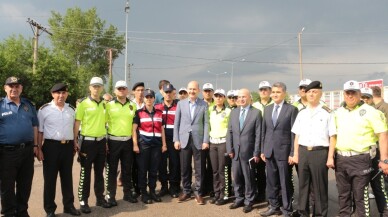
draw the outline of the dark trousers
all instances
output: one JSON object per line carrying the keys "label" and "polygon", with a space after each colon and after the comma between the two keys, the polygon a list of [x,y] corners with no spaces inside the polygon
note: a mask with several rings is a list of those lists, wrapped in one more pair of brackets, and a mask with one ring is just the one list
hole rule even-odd
{"label": "dark trousers", "polygon": [[[162,151],[161,146],[149,146],[146,148],[142,148],[140,145],[140,152],[137,156],[138,170],[138,185],[140,190],[142,194],[146,192],[147,190],[147,182],[150,192],[155,192],[157,178],[157,174],[159,166],[161,161],[161,157]],[[148,181],[147,179],[148,176]]]}
{"label": "dark trousers", "polygon": [[232,160],[232,168],[234,184],[234,189],[236,200],[235,198],[235,203],[238,204],[252,205],[254,201],[255,193],[256,189],[255,180],[254,170],[249,167],[249,165],[248,160],[244,161],[240,157],[236,160]]}
{"label": "dark trousers", "polygon": [[44,208],[46,213],[55,212],[57,206],[55,201],[57,178],[59,172],[60,177],[62,194],[62,201],[65,209],[71,209],[74,205],[73,180],[72,175],[73,161],[74,155],[73,153],[74,149],[74,145],[72,140],[65,144],[63,144],[59,141],[50,140],[46,139],[44,142],[43,149],[42,149],[44,157],[43,165],[44,187]]}
{"label": "dark trousers", "polygon": [[[179,151],[175,149],[173,140],[172,139],[166,138],[167,150],[167,152],[162,153],[161,161],[159,169],[159,180],[161,183],[163,188],[164,187],[168,187],[168,181],[171,183],[169,184],[178,187],[180,184],[180,179],[181,181],[180,172],[180,159],[179,155],[180,153]],[[167,169],[168,167],[168,171],[167,173]]]}
{"label": "dark trousers", "polygon": [[225,187],[225,176],[224,172],[225,166],[225,156],[224,158],[226,151],[226,143],[216,144],[211,143],[209,153],[211,161],[212,168],[213,174],[213,187],[216,199],[217,198],[222,198],[224,197]]}
{"label": "dark trousers", "polygon": [[368,194],[368,186],[370,179],[370,174],[372,163],[371,159],[369,154],[365,154],[349,157],[345,157],[337,154],[335,163],[336,167],[335,173],[337,184],[338,191],[339,209],[339,214],[341,217],[348,216],[352,215],[352,198],[351,196],[353,192],[356,209],[357,216],[370,216],[370,210]]}
{"label": "dark trousers", "polygon": [[201,196],[204,194],[203,189],[206,166],[205,164],[206,158],[206,151],[198,150],[193,143],[191,136],[190,135],[189,141],[187,145],[184,149],[181,149],[180,162],[181,160],[181,175],[182,179],[183,193],[187,194],[191,194],[192,176],[192,158],[194,158],[194,162],[195,184],[195,193]]}
{"label": "dark trousers", "polygon": [[124,197],[131,196],[131,192],[135,190],[133,189],[132,176],[133,154],[133,142],[131,138],[130,140],[126,141],[122,141],[108,140],[109,153],[107,155],[106,174],[107,189],[107,193],[110,198],[115,198],[116,194],[117,186],[117,173],[120,160],[121,166],[121,175],[122,183],[123,187]]}
{"label": "dark trousers", "polygon": [[226,152],[224,155],[225,165],[224,169],[225,185],[224,195],[224,199],[228,199],[231,195],[234,195],[233,189],[232,178],[231,169],[232,171],[232,160],[228,154]]}
{"label": "dark trousers", "polygon": [[259,200],[265,200],[266,182],[266,164],[261,159],[257,164],[256,168],[255,169],[255,181],[257,188],[257,196]]}
{"label": "dark trousers", "polygon": [[84,201],[87,205],[90,194],[90,186],[91,170],[93,165],[94,171],[94,178],[95,176],[94,185],[94,189],[97,200],[101,200],[104,199],[104,183],[103,172],[105,163],[106,153],[106,139],[102,139],[101,141],[83,141],[80,152],[81,152],[80,161],[81,166],[79,186],[78,187],[78,193],[79,201]]}
{"label": "dark trousers", "polygon": [[[292,167],[289,165],[287,160],[278,160],[273,157],[267,158],[266,157],[267,177],[267,186],[266,190],[270,206],[273,208],[279,208],[282,203],[283,211],[288,214],[292,211],[292,198],[293,194],[292,185]],[[281,202],[280,200],[279,193],[281,193]]]}
{"label": "dark trousers", "polygon": [[309,216],[309,202],[311,186],[312,186],[314,194],[314,210],[310,210],[314,213],[314,216],[327,216],[328,212],[328,169],[326,165],[328,153],[328,149],[314,150],[309,151],[303,146],[299,146],[299,163],[298,167],[299,181],[299,185],[298,210],[305,216]]}
{"label": "dark trousers", "polygon": [[[370,184],[372,188],[374,194],[377,207],[380,214],[384,214],[384,216],[388,216],[388,210],[387,203],[388,199],[387,197],[387,193],[385,189],[384,176],[381,172],[379,176],[378,174],[374,179],[370,181]],[[376,154],[375,158],[372,159],[372,166],[374,170],[373,170],[371,174],[371,178],[375,176],[379,171],[379,167],[378,167],[380,156],[380,154],[379,149],[376,149]]]}
{"label": "dark trousers", "polygon": [[28,207],[28,201],[30,196],[34,171],[34,158],[33,147],[30,143],[30,145],[24,148],[20,148],[12,150],[10,149],[0,148],[0,166],[1,188],[1,202],[2,208],[1,213],[5,216],[29,216],[27,211]]}
{"label": "dark trousers", "polygon": [[210,155],[210,151],[209,149],[207,150],[203,150],[203,152],[206,156],[205,168],[204,181],[203,190],[203,194],[210,194],[214,193],[213,184],[213,170]]}

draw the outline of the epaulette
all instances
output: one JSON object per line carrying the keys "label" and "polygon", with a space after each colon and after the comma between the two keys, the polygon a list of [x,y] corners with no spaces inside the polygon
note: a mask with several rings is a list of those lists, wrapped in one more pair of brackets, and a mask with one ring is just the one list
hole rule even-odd
{"label": "epaulette", "polygon": [[76,109],[73,105],[69,104],[67,105],[75,111]]}
{"label": "epaulette", "polygon": [[333,112],[332,111],[330,108],[324,105],[324,106],[321,107],[329,113]]}
{"label": "epaulette", "polygon": [[50,104],[51,103],[47,103],[43,105],[38,109],[41,110]]}

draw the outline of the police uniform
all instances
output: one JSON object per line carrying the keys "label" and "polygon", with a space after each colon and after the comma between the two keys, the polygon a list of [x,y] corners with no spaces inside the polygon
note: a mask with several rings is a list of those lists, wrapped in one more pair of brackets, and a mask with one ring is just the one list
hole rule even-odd
{"label": "police uniform", "polygon": [[[53,216],[57,206],[55,203],[56,187],[58,172],[60,176],[64,210],[66,213],[70,213],[74,215],[80,215],[79,211],[75,211],[74,204],[73,183],[72,174],[74,150],[73,141],[73,130],[75,115],[75,108],[72,106],[66,103],[60,109],[53,100],[40,108],[38,114],[40,139],[39,142],[44,139],[42,150],[44,157],[43,164],[44,186],[44,208],[48,216]],[[62,91],[67,91],[67,85],[60,83],[53,85],[51,93]]]}
{"label": "police uniform", "polygon": [[[166,105],[164,102],[155,105],[155,109],[161,110],[163,113],[162,118],[163,116],[165,134],[166,138],[167,152],[162,153],[161,163],[159,169],[159,179],[162,185],[161,190],[158,196],[162,196],[168,192],[168,182],[170,183],[170,187],[169,191],[171,196],[175,198],[179,196],[181,176],[180,171],[180,162],[179,151],[175,149],[173,139],[173,135],[175,115],[176,110],[177,106],[177,100],[173,100],[170,106]],[[175,89],[172,84],[168,84],[163,86],[163,92],[172,91]],[[167,171],[167,162],[168,164],[168,168],[169,174]]]}
{"label": "police uniform", "polygon": [[[299,188],[298,209],[302,216],[309,216],[309,206],[308,208],[310,186],[313,186],[315,198],[314,210],[311,210],[314,216],[327,216],[328,212],[328,169],[326,165],[328,155],[329,143],[329,137],[335,135],[335,125],[332,119],[331,110],[327,107],[320,104],[314,108],[307,107],[299,112],[293,126],[292,131],[298,138],[298,144],[294,144],[299,146],[298,152],[299,160],[298,166],[299,182]],[[306,88],[306,92],[311,89],[322,89],[322,84],[318,81],[312,81]]]}
{"label": "police uniform", "polygon": [[[225,204],[224,198],[225,196],[225,186],[226,188],[224,171],[225,165],[225,153],[227,153],[226,148],[226,136],[231,109],[227,108],[224,105],[221,111],[217,111],[216,106],[213,106],[209,118],[210,130],[209,134],[210,138],[210,142],[209,153],[213,171],[213,180],[214,198],[210,201],[217,205],[221,205]],[[225,96],[225,91],[221,89],[214,92],[217,94]]]}
{"label": "police uniform", "polygon": [[[340,216],[351,216],[351,192],[353,192],[356,206],[356,212],[358,216],[370,216],[368,192],[368,186],[372,169],[371,152],[375,147],[378,139],[375,134],[384,133],[387,131],[387,127],[384,116],[369,105],[360,102],[354,109],[348,111],[346,104],[335,111],[334,120],[336,125],[337,131],[336,158],[335,156],[336,168],[335,173],[336,177],[339,197],[340,212]],[[358,82],[354,81],[347,81],[344,86],[345,91],[350,90],[359,91]]]}
{"label": "police uniform", "polygon": [[[88,96],[81,101],[77,107],[75,120],[81,122],[81,129],[79,144],[80,148],[79,152],[80,164],[81,164],[80,179],[78,189],[78,196],[81,206],[81,211],[85,213],[90,213],[91,211],[88,204],[88,199],[90,195],[90,186],[91,170],[93,165],[94,171],[94,189],[96,197],[96,205],[106,208],[110,208],[110,205],[104,200],[104,182],[103,173],[106,155],[106,141],[105,103],[102,97],[98,102],[90,96]],[[102,79],[99,81],[96,85],[102,85]],[[94,85],[92,81],[90,85]],[[92,78],[92,80],[96,78]]]}
{"label": "police uniform", "polygon": [[[161,202],[161,199],[155,193],[158,169],[161,161],[162,147],[162,132],[164,123],[163,120],[163,111],[154,108],[151,112],[144,108],[137,110],[133,123],[137,125],[136,133],[138,134],[137,136],[136,143],[134,140],[134,146],[138,146],[139,150],[139,153],[136,158],[138,166],[138,184],[142,197],[142,201],[147,204],[152,203],[152,199],[156,202]],[[144,97],[151,96],[155,97],[153,90],[147,90]],[[147,191],[147,184],[149,189],[149,194]]]}
{"label": "police uniform", "polygon": [[133,150],[132,129],[133,119],[137,110],[135,104],[127,99],[123,105],[116,97],[113,100],[106,104],[106,109],[105,113],[108,127],[108,146],[109,152],[107,155],[106,177],[107,181],[107,192],[108,202],[112,205],[117,205],[116,198],[115,200],[117,185],[116,179],[119,162],[121,162],[121,176],[124,195],[123,199],[129,202],[134,203],[138,201],[133,196],[134,188],[132,180]]}
{"label": "police uniform", "polygon": [[[36,111],[34,107],[30,101],[24,98],[20,98],[20,104],[18,105],[7,96],[0,100],[0,161],[1,195],[1,213],[5,216],[29,216],[27,211],[28,207],[28,202],[30,195],[34,170],[34,140],[36,143],[38,122]],[[6,80],[5,85],[21,85],[20,80],[15,77],[11,77]]]}

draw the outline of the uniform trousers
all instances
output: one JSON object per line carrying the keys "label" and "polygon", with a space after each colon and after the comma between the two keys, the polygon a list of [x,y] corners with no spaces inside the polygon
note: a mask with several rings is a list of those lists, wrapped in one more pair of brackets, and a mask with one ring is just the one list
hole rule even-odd
{"label": "uniform trousers", "polygon": [[94,171],[94,189],[97,201],[104,199],[104,183],[103,172],[105,164],[106,156],[106,140],[105,138],[99,141],[91,141],[87,140],[83,141],[80,152],[80,165],[81,163],[80,179],[78,188],[78,192],[79,202],[83,201],[86,205],[88,203],[88,199],[90,195],[90,186],[91,170],[93,165]]}
{"label": "uniform trousers", "polygon": [[225,168],[225,159],[226,147],[226,143],[217,144],[211,143],[210,146],[209,153],[212,167],[213,175],[213,187],[216,199],[221,198],[223,199],[225,191],[225,176],[224,172]]}
{"label": "uniform trousers", "polygon": [[[167,151],[163,153],[162,154],[160,166],[159,171],[159,179],[162,185],[162,187],[167,187],[169,181],[170,185],[170,186],[174,186],[175,188],[179,188],[180,183],[181,179],[180,173],[180,151],[175,149],[173,139],[171,138],[166,138]],[[168,171],[167,173],[167,169],[168,167]]]}
{"label": "uniform trousers", "polygon": [[117,141],[108,139],[109,152],[107,155],[106,174],[107,190],[107,194],[111,198],[115,199],[117,187],[117,181],[116,181],[118,170],[119,160],[121,164],[121,178],[123,187],[124,197],[128,197],[132,196],[130,193],[134,191],[133,187],[132,178],[133,152],[133,142],[132,138],[127,141]]}
{"label": "uniform trousers", "polygon": [[147,144],[145,148],[143,144],[139,146],[140,152],[136,157],[138,165],[138,185],[141,193],[143,194],[147,192],[147,185],[148,185],[150,192],[155,192],[157,178],[157,174],[159,166],[161,161],[162,147],[159,145],[148,145]]}
{"label": "uniform trousers", "polygon": [[199,196],[203,196],[204,194],[203,188],[204,184],[204,180],[206,167],[205,163],[206,159],[206,151],[202,150],[198,150],[193,143],[192,136],[190,136],[186,147],[182,149],[180,154],[181,172],[183,192],[185,194],[191,194],[192,176],[192,158],[194,158],[194,162],[195,184],[195,193],[199,195]]}
{"label": "uniform trousers", "polygon": [[225,165],[224,169],[225,185],[224,195],[224,199],[228,199],[233,195],[234,195],[233,189],[232,178],[231,169],[232,171],[232,160],[229,155],[230,154],[226,153],[224,155]]}
{"label": "uniform trousers", "polygon": [[337,184],[338,191],[339,209],[339,213],[340,217],[351,216],[352,212],[352,198],[351,196],[353,191],[354,200],[356,207],[356,212],[358,217],[365,216],[370,216],[370,210],[368,194],[368,185],[370,180],[370,176],[372,164],[371,158],[369,154],[364,154],[348,157],[342,156],[337,154],[335,159],[335,163],[336,167],[335,173]]}
{"label": "uniform trousers", "polygon": [[314,202],[315,200],[314,210],[310,210],[314,213],[314,216],[327,216],[328,212],[328,169],[326,165],[328,153],[328,147],[315,147],[315,150],[309,150],[304,146],[299,145],[299,162],[298,166],[299,182],[299,186],[298,209],[302,216],[309,216],[309,202],[311,186],[314,193]]}
{"label": "uniform trousers", "polygon": [[28,216],[28,201],[30,196],[34,171],[34,155],[32,143],[28,143],[28,145],[23,148],[8,148],[1,146],[0,151],[0,167],[1,189],[1,202],[2,208],[1,213],[5,216],[19,216],[24,217]]}
{"label": "uniform trousers", "polygon": [[375,200],[378,210],[380,214],[385,214],[382,216],[388,216],[388,207],[387,200],[388,202],[387,193],[385,189],[384,177],[383,173],[381,173],[375,177],[375,176],[379,171],[379,167],[378,166],[380,158],[380,154],[379,149],[376,149],[376,155],[372,160],[372,164],[373,170],[371,174],[371,178],[376,177],[372,180],[370,182],[372,189],[375,196]]}
{"label": "uniform trousers", "polygon": [[60,177],[62,194],[62,201],[65,209],[69,209],[74,207],[74,203],[73,182],[72,173],[74,153],[74,148],[73,139],[64,144],[61,144],[61,141],[45,139],[44,144],[42,149],[44,157],[43,164],[44,188],[44,208],[47,213],[55,212],[57,206],[55,201],[57,178],[59,172]]}

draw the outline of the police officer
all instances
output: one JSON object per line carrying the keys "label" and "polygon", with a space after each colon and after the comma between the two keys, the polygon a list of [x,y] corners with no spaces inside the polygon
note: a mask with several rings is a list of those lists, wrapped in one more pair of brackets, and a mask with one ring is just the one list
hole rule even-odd
{"label": "police officer", "polygon": [[305,90],[307,86],[311,83],[311,80],[309,79],[302,79],[299,84],[298,93],[300,97],[300,99],[294,102],[293,105],[298,108],[299,111],[307,106],[307,101],[306,94]]}
{"label": "police officer", "polygon": [[[142,198],[143,203],[150,204],[154,201],[157,202],[161,202],[161,198],[155,193],[157,174],[161,158],[161,154],[167,150],[165,139],[165,134],[163,124],[162,111],[154,108],[155,95],[154,91],[147,89],[144,95],[145,107],[136,111],[136,114],[133,123],[133,151],[139,155],[136,158],[138,165],[138,183]],[[147,184],[148,182],[149,192],[147,190]]]}
{"label": "police officer", "polygon": [[187,98],[188,97],[188,93],[186,88],[185,87],[181,87],[183,88],[180,88],[178,92],[179,96],[179,100],[182,100]]}
{"label": "police officer", "polygon": [[108,198],[108,202],[113,206],[117,206],[116,197],[115,199],[116,194],[117,184],[116,180],[119,161],[121,162],[121,177],[123,185],[123,191],[124,193],[123,200],[133,203],[137,203],[137,199],[133,197],[133,192],[134,190],[132,180],[133,151],[132,130],[132,125],[136,110],[136,105],[127,98],[129,91],[125,81],[120,80],[116,82],[114,92],[117,97],[106,104],[106,109],[105,113],[108,129],[108,148],[109,152],[107,156],[107,165],[106,169],[107,177],[107,193],[106,198]]}
{"label": "police officer", "polygon": [[365,103],[371,106],[375,106],[373,104],[373,94],[372,89],[371,89],[367,87],[366,88],[362,88],[360,89],[361,93],[361,100]]}
{"label": "police officer", "polygon": [[209,136],[210,134],[210,144],[209,153],[211,161],[213,172],[213,187],[215,195],[210,201],[211,204],[222,205],[226,204],[226,200],[224,200],[224,196],[226,186],[225,181],[225,163],[226,143],[226,136],[228,127],[228,123],[231,109],[226,107],[224,103],[225,101],[225,91],[222,89],[217,89],[214,94],[215,100],[215,105],[211,110],[209,117],[210,129]]}
{"label": "police officer", "polygon": [[273,104],[273,102],[270,96],[271,94],[271,84],[267,81],[261,81],[259,84],[259,91],[258,91],[260,99],[256,102],[252,104],[252,106],[260,110],[263,116],[264,108],[267,106],[271,104]]}
{"label": "police officer", "polygon": [[[96,206],[100,206],[104,208],[110,208],[111,206],[104,198],[104,184],[103,173],[106,155],[106,143],[105,112],[105,103],[101,97],[101,93],[103,90],[103,80],[99,77],[93,77],[90,82],[89,88],[90,92],[89,96],[83,99],[79,104],[76,111],[74,130],[74,143],[79,150],[80,164],[81,164],[80,179],[78,189],[78,195],[81,207],[81,212],[90,214],[91,210],[88,204],[88,200],[90,193],[90,186],[91,170],[93,165],[95,178],[94,188],[96,197]],[[78,140],[77,133],[81,124],[81,131],[80,140]]]}
{"label": "police officer", "polygon": [[1,213],[5,216],[15,216],[28,217],[28,202],[30,195],[34,170],[34,153],[39,157],[39,152],[37,144],[38,132],[38,121],[35,108],[29,100],[20,97],[23,90],[22,84],[19,78],[15,77],[8,77],[5,82],[4,89],[7,95],[4,99],[0,99],[0,167],[1,189],[1,202],[2,208]]}
{"label": "police officer", "polygon": [[227,99],[228,107],[231,109],[237,108],[237,106],[235,96],[236,95],[234,90],[229,90],[227,93]]}
{"label": "police officer", "polygon": [[[375,154],[376,142],[379,138],[380,152],[381,153],[379,166],[386,175],[388,173],[387,134],[387,126],[385,123],[384,115],[368,105],[360,102],[361,95],[358,81],[351,80],[344,84],[344,96],[345,104],[334,112],[334,116],[333,120],[336,124],[337,136],[337,140],[336,145],[330,145],[327,166],[332,168],[336,167],[335,172],[339,197],[340,216],[350,216],[352,212],[351,201],[351,193],[353,193],[356,207],[356,212],[358,216],[370,216],[370,211],[368,193],[368,186],[372,169],[372,159]],[[336,155],[333,154],[336,150]]]}
{"label": "police officer", "polygon": [[308,103],[306,108],[301,110],[298,115],[293,126],[292,131],[295,135],[294,150],[294,155],[293,160],[295,164],[299,164],[298,168],[299,180],[299,186],[298,209],[301,216],[309,216],[309,209],[308,205],[309,195],[309,189],[312,183],[315,199],[314,197],[315,204],[313,212],[313,216],[327,216],[328,212],[328,169],[326,165],[330,141],[335,142],[333,136],[335,133],[335,124],[331,120],[331,110],[327,107],[320,104],[320,99],[322,95],[322,85],[320,81],[313,81],[305,88]]}
{"label": "police officer", "polygon": [[[162,159],[160,164],[159,173],[159,177],[162,186],[159,192],[159,196],[161,197],[169,193],[170,193],[171,197],[176,198],[179,196],[180,190],[180,183],[181,179],[180,168],[180,162],[179,151],[174,148],[173,136],[175,113],[177,106],[177,100],[174,99],[174,93],[175,87],[171,84],[165,84],[163,87],[164,96],[163,99],[163,103],[157,104],[155,105],[155,109],[161,110],[163,113],[164,129],[166,138],[167,152],[162,153]],[[168,168],[169,174],[167,174],[167,162],[168,164]],[[170,184],[170,188],[168,188],[168,180]]]}
{"label": "police officer", "polygon": [[67,103],[66,102],[68,95],[68,85],[61,83],[57,83],[51,89],[52,101],[42,106],[38,112],[39,128],[38,142],[39,146],[43,145],[42,150],[44,154],[40,157],[43,161],[44,189],[44,208],[48,217],[54,217],[57,206],[55,202],[56,187],[58,171],[60,175],[63,200],[64,212],[76,216],[82,215],[79,211],[75,209],[74,204],[73,184],[72,173],[74,153],[73,132],[75,113],[75,108]]}

